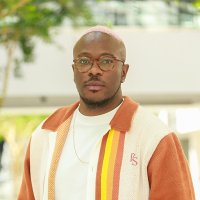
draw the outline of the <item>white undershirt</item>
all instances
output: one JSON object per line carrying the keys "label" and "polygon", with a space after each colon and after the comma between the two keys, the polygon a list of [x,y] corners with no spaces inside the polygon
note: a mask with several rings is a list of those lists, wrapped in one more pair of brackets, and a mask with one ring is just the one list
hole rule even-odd
{"label": "white undershirt", "polygon": [[75,141],[75,146],[78,156],[84,161],[89,162],[91,152],[97,142],[100,141],[103,136],[110,128],[109,123],[115,114],[117,110],[120,106],[119,106],[108,113],[96,116],[85,116],[79,112],[78,108],[75,110],[70,127],[67,139],[65,144],[63,150],[58,166],[55,183],[55,200],[67,200],[65,199],[73,200],[82,200],[86,199],[87,180],[88,174],[89,164],[82,163],[77,157],[75,153],[74,146]]}

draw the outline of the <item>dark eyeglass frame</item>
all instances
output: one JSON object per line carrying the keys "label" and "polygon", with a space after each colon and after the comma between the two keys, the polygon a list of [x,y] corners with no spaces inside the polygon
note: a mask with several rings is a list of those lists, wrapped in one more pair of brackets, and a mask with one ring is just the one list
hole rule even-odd
{"label": "dark eyeglass frame", "polygon": [[[113,62],[113,65],[111,69],[106,70],[101,68],[99,61],[101,59],[107,56],[103,56],[102,56],[96,59],[91,57],[85,56],[81,57],[80,57],[73,60],[74,64],[74,65],[79,72],[84,73],[88,72],[93,67],[95,60],[97,64],[100,69],[105,72],[110,71],[112,71],[114,69],[115,65],[115,63]],[[86,58],[90,59],[91,63],[89,68],[87,70],[83,70],[83,71],[78,68],[76,64],[77,64],[77,62],[82,58]],[[115,62],[117,61],[122,62],[123,66],[125,62],[126,61],[117,58],[113,56],[108,56],[106,57],[112,59],[114,60],[112,61],[116,61]]]}

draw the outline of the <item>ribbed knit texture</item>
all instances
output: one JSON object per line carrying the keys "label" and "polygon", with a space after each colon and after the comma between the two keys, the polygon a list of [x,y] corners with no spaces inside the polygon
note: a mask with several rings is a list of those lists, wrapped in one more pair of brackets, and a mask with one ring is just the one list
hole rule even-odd
{"label": "ribbed knit texture", "polygon": [[[126,98],[123,105],[121,106],[111,122],[111,130],[102,139],[102,143],[98,143],[91,155],[87,185],[87,200],[101,199],[108,200],[118,199],[119,200],[155,200],[159,199],[166,200],[195,200],[194,192],[187,162],[184,155],[178,138],[162,123],[154,116],[140,107],[136,109],[135,103]],[[46,130],[38,129],[32,138],[30,152],[31,173],[27,173],[29,170],[29,162],[25,162],[26,169],[24,176],[21,192],[25,192],[28,198],[19,200],[30,200],[34,199],[33,194],[29,193],[31,185],[25,180],[30,180],[32,184],[35,200],[41,200],[43,195],[44,180],[46,175],[46,160],[47,154],[52,162],[50,167],[48,189],[48,200],[55,200],[55,183],[57,167],[67,135],[71,119],[65,119],[61,118],[62,123],[55,123],[60,125],[59,127],[53,126],[54,129],[48,129],[48,123],[46,123]],[[49,122],[51,125],[54,121],[58,122],[61,116],[65,115],[70,112],[72,114],[74,110],[62,110],[52,117]],[[48,143],[49,139],[55,140],[56,135],[56,142],[52,142]],[[29,153],[27,153],[26,161],[29,161]],[[55,151],[48,151],[51,147]],[[43,156],[38,156],[41,152]],[[121,138],[118,137],[118,132]]]}
{"label": "ribbed knit texture", "polygon": [[52,159],[52,161],[49,174],[48,189],[48,200],[55,200],[55,179],[56,171],[60,157],[62,152],[63,146],[64,146],[67,135],[70,125],[70,124],[72,117],[69,117],[64,123],[59,126],[57,133],[56,142]]}

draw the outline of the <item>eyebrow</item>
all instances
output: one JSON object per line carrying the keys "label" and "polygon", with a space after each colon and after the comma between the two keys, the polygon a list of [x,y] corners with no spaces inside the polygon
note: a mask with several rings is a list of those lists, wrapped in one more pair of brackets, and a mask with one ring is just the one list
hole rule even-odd
{"label": "eyebrow", "polygon": [[[90,55],[92,54],[85,52],[82,53],[78,54],[77,58],[78,57],[85,56],[90,57],[94,57]],[[109,53],[102,53],[102,55],[101,53],[99,57],[106,56],[110,56],[115,58],[115,56],[113,54]]]}

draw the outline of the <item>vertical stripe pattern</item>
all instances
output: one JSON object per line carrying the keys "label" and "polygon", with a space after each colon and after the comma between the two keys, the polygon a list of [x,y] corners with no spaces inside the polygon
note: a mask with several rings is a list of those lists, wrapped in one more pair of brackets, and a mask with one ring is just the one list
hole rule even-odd
{"label": "vertical stripe pattern", "polygon": [[48,200],[55,200],[55,179],[56,171],[60,157],[62,152],[63,146],[64,146],[67,135],[72,117],[70,117],[64,122],[60,125],[57,131],[56,143],[55,146],[54,150],[51,164],[49,173],[48,186]]}
{"label": "vertical stripe pattern", "polygon": [[119,186],[120,172],[123,154],[125,133],[120,133],[120,132],[113,129],[111,129],[103,138],[101,146],[99,158],[98,163],[96,178],[96,200],[118,200]]}

